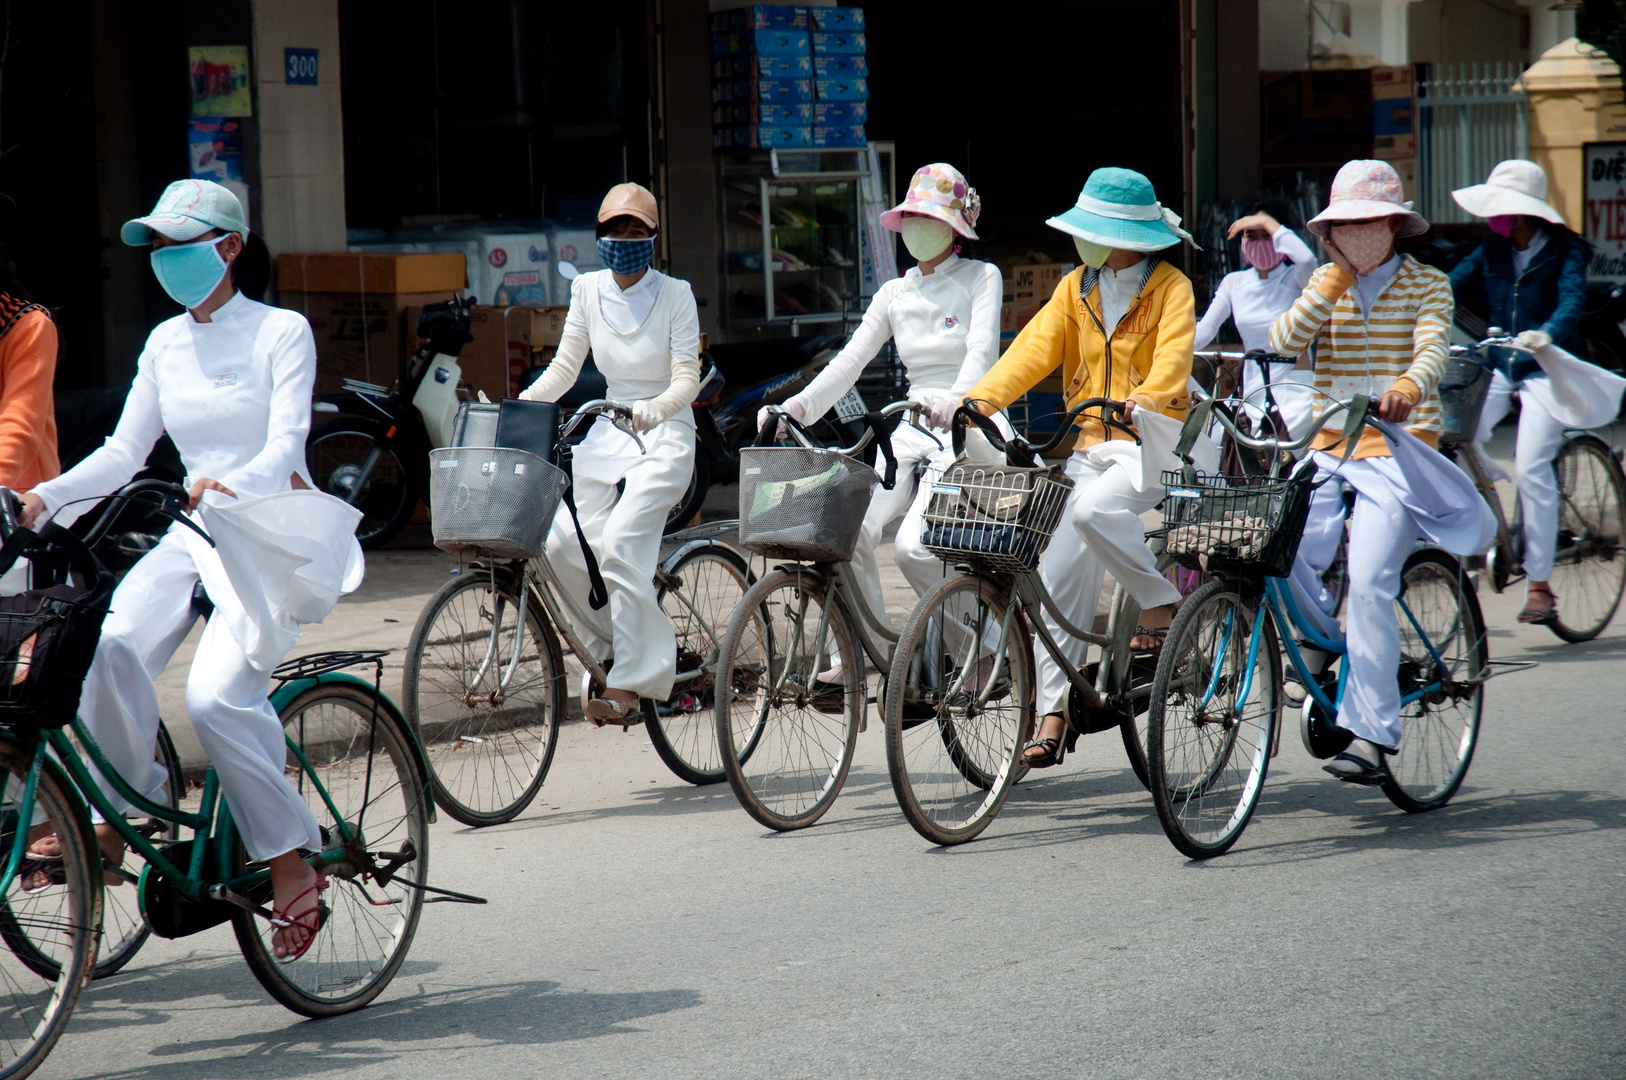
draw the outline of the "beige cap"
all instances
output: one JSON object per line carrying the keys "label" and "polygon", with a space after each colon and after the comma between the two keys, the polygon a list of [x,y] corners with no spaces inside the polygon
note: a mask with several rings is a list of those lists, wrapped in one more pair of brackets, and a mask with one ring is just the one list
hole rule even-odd
{"label": "beige cap", "polygon": [[658,211],[655,198],[652,193],[639,184],[628,182],[612,187],[601,204],[597,220],[602,223],[623,215],[632,216],[642,221],[652,229],[659,229]]}

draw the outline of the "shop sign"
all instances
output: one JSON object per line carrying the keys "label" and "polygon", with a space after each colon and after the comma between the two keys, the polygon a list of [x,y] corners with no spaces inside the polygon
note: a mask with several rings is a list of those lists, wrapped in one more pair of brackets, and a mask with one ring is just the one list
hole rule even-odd
{"label": "shop sign", "polygon": [[285,48],[285,85],[318,85],[318,68],[319,50],[314,48]]}
{"label": "shop sign", "polygon": [[252,116],[252,101],[249,83],[249,51],[247,46],[237,45],[218,46],[191,46],[188,52],[189,72],[191,87],[191,116],[199,118]]}
{"label": "shop sign", "polygon": [[1583,235],[1595,250],[1587,269],[1589,279],[1596,281],[1626,282],[1626,142],[1586,144],[1584,148],[1584,182],[1585,200]]}

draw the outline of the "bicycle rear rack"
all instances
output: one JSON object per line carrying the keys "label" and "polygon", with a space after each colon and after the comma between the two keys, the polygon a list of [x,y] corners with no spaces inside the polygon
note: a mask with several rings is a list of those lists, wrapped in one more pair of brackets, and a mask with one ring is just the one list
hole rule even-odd
{"label": "bicycle rear rack", "polygon": [[349,667],[370,663],[381,669],[383,657],[388,656],[391,650],[352,650],[348,651],[333,651],[309,654],[284,662],[271,672],[272,678],[285,682],[308,678]]}

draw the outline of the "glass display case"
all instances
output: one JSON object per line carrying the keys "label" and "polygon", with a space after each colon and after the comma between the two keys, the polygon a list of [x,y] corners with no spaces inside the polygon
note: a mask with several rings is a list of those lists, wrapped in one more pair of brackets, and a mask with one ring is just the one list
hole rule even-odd
{"label": "glass display case", "polygon": [[[867,304],[863,267],[864,187],[871,174],[868,148],[722,151],[719,156],[726,318],[732,340],[799,332],[806,326],[823,333],[838,333],[861,318]],[[889,146],[882,153],[884,160],[881,191],[890,198],[891,155]]]}

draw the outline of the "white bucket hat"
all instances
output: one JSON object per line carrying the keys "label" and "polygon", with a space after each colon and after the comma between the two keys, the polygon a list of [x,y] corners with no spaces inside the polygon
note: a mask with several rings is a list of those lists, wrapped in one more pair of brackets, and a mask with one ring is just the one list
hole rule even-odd
{"label": "white bucket hat", "polygon": [[1548,180],[1542,168],[1533,162],[1521,159],[1511,159],[1502,162],[1493,169],[1485,183],[1453,191],[1452,196],[1461,207],[1477,217],[1486,218],[1507,215],[1521,215],[1537,217],[1558,224],[1564,224],[1562,216],[1546,202]]}

